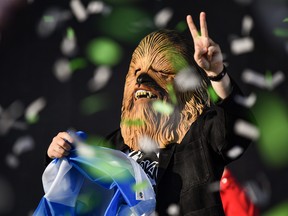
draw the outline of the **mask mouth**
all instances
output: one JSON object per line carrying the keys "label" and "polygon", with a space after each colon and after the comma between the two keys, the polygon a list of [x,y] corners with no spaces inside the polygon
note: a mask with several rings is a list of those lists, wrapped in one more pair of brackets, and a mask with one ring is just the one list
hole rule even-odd
{"label": "mask mouth", "polygon": [[153,100],[158,100],[156,99],[164,100],[162,99],[166,98],[166,91],[160,86],[158,84],[153,78],[146,73],[141,73],[136,79],[136,84],[132,96],[134,100],[134,102],[138,103],[139,102],[147,102]]}
{"label": "mask mouth", "polygon": [[142,89],[137,89],[139,90],[135,90],[134,97],[135,100],[146,99],[156,99],[158,98],[157,94],[152,92],[153,91]]}

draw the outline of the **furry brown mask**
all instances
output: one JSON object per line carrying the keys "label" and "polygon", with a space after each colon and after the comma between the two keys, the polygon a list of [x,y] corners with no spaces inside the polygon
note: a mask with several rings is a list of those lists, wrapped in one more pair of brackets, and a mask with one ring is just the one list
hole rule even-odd
{"label": "furry brown mask", "polygon": [[[208,105],[207,84],[205,79],[201,79],[200,84],[197,88],[192,91],[181,92],[174,88],[177,101],[177,105],[175,105],[173,113],[169,115],[160,113],[153,109],[152,103],[159,100],[172,104],[171,96],[168,93],[167,85],[174,85],[174,78],[179,71],[188,67],[192,67],[197,70],[198,75],[202,73],[194,61],[193,56],[193,44],[175,31],[165,30],[160,30],[150,34],[143,39],[133,53],[128,73],[126,77],[122,107],[122,115],[121,132],[125,142],[132,150],[139,150],[140,147],[138,143],[141,136],[148,136],[158,144],[161,149],[170,143],[180,143],[191,125],[202,112],[205,105]],[[127,124],[127,121],[133,122],[138,122],[138,124]]]}

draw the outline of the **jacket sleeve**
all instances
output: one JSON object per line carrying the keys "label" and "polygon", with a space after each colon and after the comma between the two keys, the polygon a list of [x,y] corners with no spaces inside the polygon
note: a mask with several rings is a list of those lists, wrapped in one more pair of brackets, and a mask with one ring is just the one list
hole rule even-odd
{"label": "jacket sleeve", "polygon": [[215,152],[223,158],[226,164],[240,157],[248,147],[249,145],[257,135],[257,129],[255,121],[250,109],[236,102],[235,97],[244,97],[238,86],[232,80],[232,92],[228,97],[221,101],[216,104],[212,105],[205,116],[204,121],[204,126],[203,134],[208,143],[210,144]]}

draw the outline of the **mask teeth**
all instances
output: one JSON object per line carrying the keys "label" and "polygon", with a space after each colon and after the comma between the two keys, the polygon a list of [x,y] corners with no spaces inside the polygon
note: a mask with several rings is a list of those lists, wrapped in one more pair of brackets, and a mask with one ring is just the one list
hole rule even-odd
{"label": "mask teeth", "polygon": [[137,91],[136,91],[135,95],[135,99],[143,98],[144,97],[149,99],[152,98],[156,98],[157,96],[153,94],[149,91],[143,90],[139,90]]}

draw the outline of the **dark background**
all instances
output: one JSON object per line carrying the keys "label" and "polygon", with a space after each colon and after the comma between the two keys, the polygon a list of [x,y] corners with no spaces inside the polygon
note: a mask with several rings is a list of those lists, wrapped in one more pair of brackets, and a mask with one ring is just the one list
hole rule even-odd
{"label": "dark background", "polygon": [[[159,11],[168,7],[172,15],[162,27],[169,28],[178,28],[185,23],[186,14],[191,14],[198,25],[198,16],[201,11],[207,12],[209,36],[220,45],[225,58],[229,73],[246,93],[258,95],[254,107],[255,114],[263,128],[260,139],[256,140],[241,159],[231,164],[230,168],[238,180],[245,188],[263,215],[284,215],[287,211],[288,178],[287,157],[288,138],[286,134],[288,122],[287,106],[288,92],[287,80],[288,58],[288,22],[284,20],[288,15],[288,0],[223,0],[219,1],[211,0],[117,0],[95,1],[104,3],[110,10],[109,14],[101,13],[90,14],[85,21],[78,21],[71,9],[70,1],[48,0],[13,0],[1,0],[0,7],[0,146],[0,215],[31,215],[44,194],[42,187],[41,176],[45,168],[43,163],[46,150],[53,137],[59,132],[72,128],[85,131],[91,136],[105,136],[119,126],[123,86],[132,51],[143,36],[161,26],[155,25],[154,18]],[[108,82],[98,90],[88,88],[90,82],[96,69],[103,65],[92,62],[86,52],[89,41],[100,37],[106,37],[118,44],[123,52],[116,63],[107,65],[113,73]],[[272,88],[264,88],[244,81],[242,75],[247,68],[267,77],[281,72],[282,76],[281,82]],[[62,58],[71,61],[79,58],[86,63],[72,73],[66,81],[59,80],[54,72],[55,62]],[[68,27],[74,30],[78,48],[76,52],[65,54],[61,51],[60,46]],[[254,48],[240,54],[233,53],[230,45],[234,39],[250,36],[254,43]],[[103,20],[126,8],[132,11],[141,12],[145,15],[140,19],[132,15],[127,23],[124,13],[108,25]],[[43,19],[52,19],[56,27],[49,35],[41,36],[36,28]],[[40,97],[45,102],[42,108],[37,112],[32,120],[25,116],[28,107]],[[67,19],[60,21],[46,11],[55,7],[59,14],[68,14]],[[246,16],[254,22],[251,30],[243,33],[242,21]],[[92,1],[83,0],[82,4],[86,9]],[[262,137],[263,133],[269,134],[268,138],[269,142]],[[270,125],[269,119],[277,119],[276,123]],[[280,136],[271,131],[281,132]],[[99,107],[91,111],[89,107]],[[88,99],[88,109],[85,105]],[[264,114],[258,110],[265,110]],[[261,143],[268,143],[268,147]],[[46,29],[45,25],[40,28]]]}

